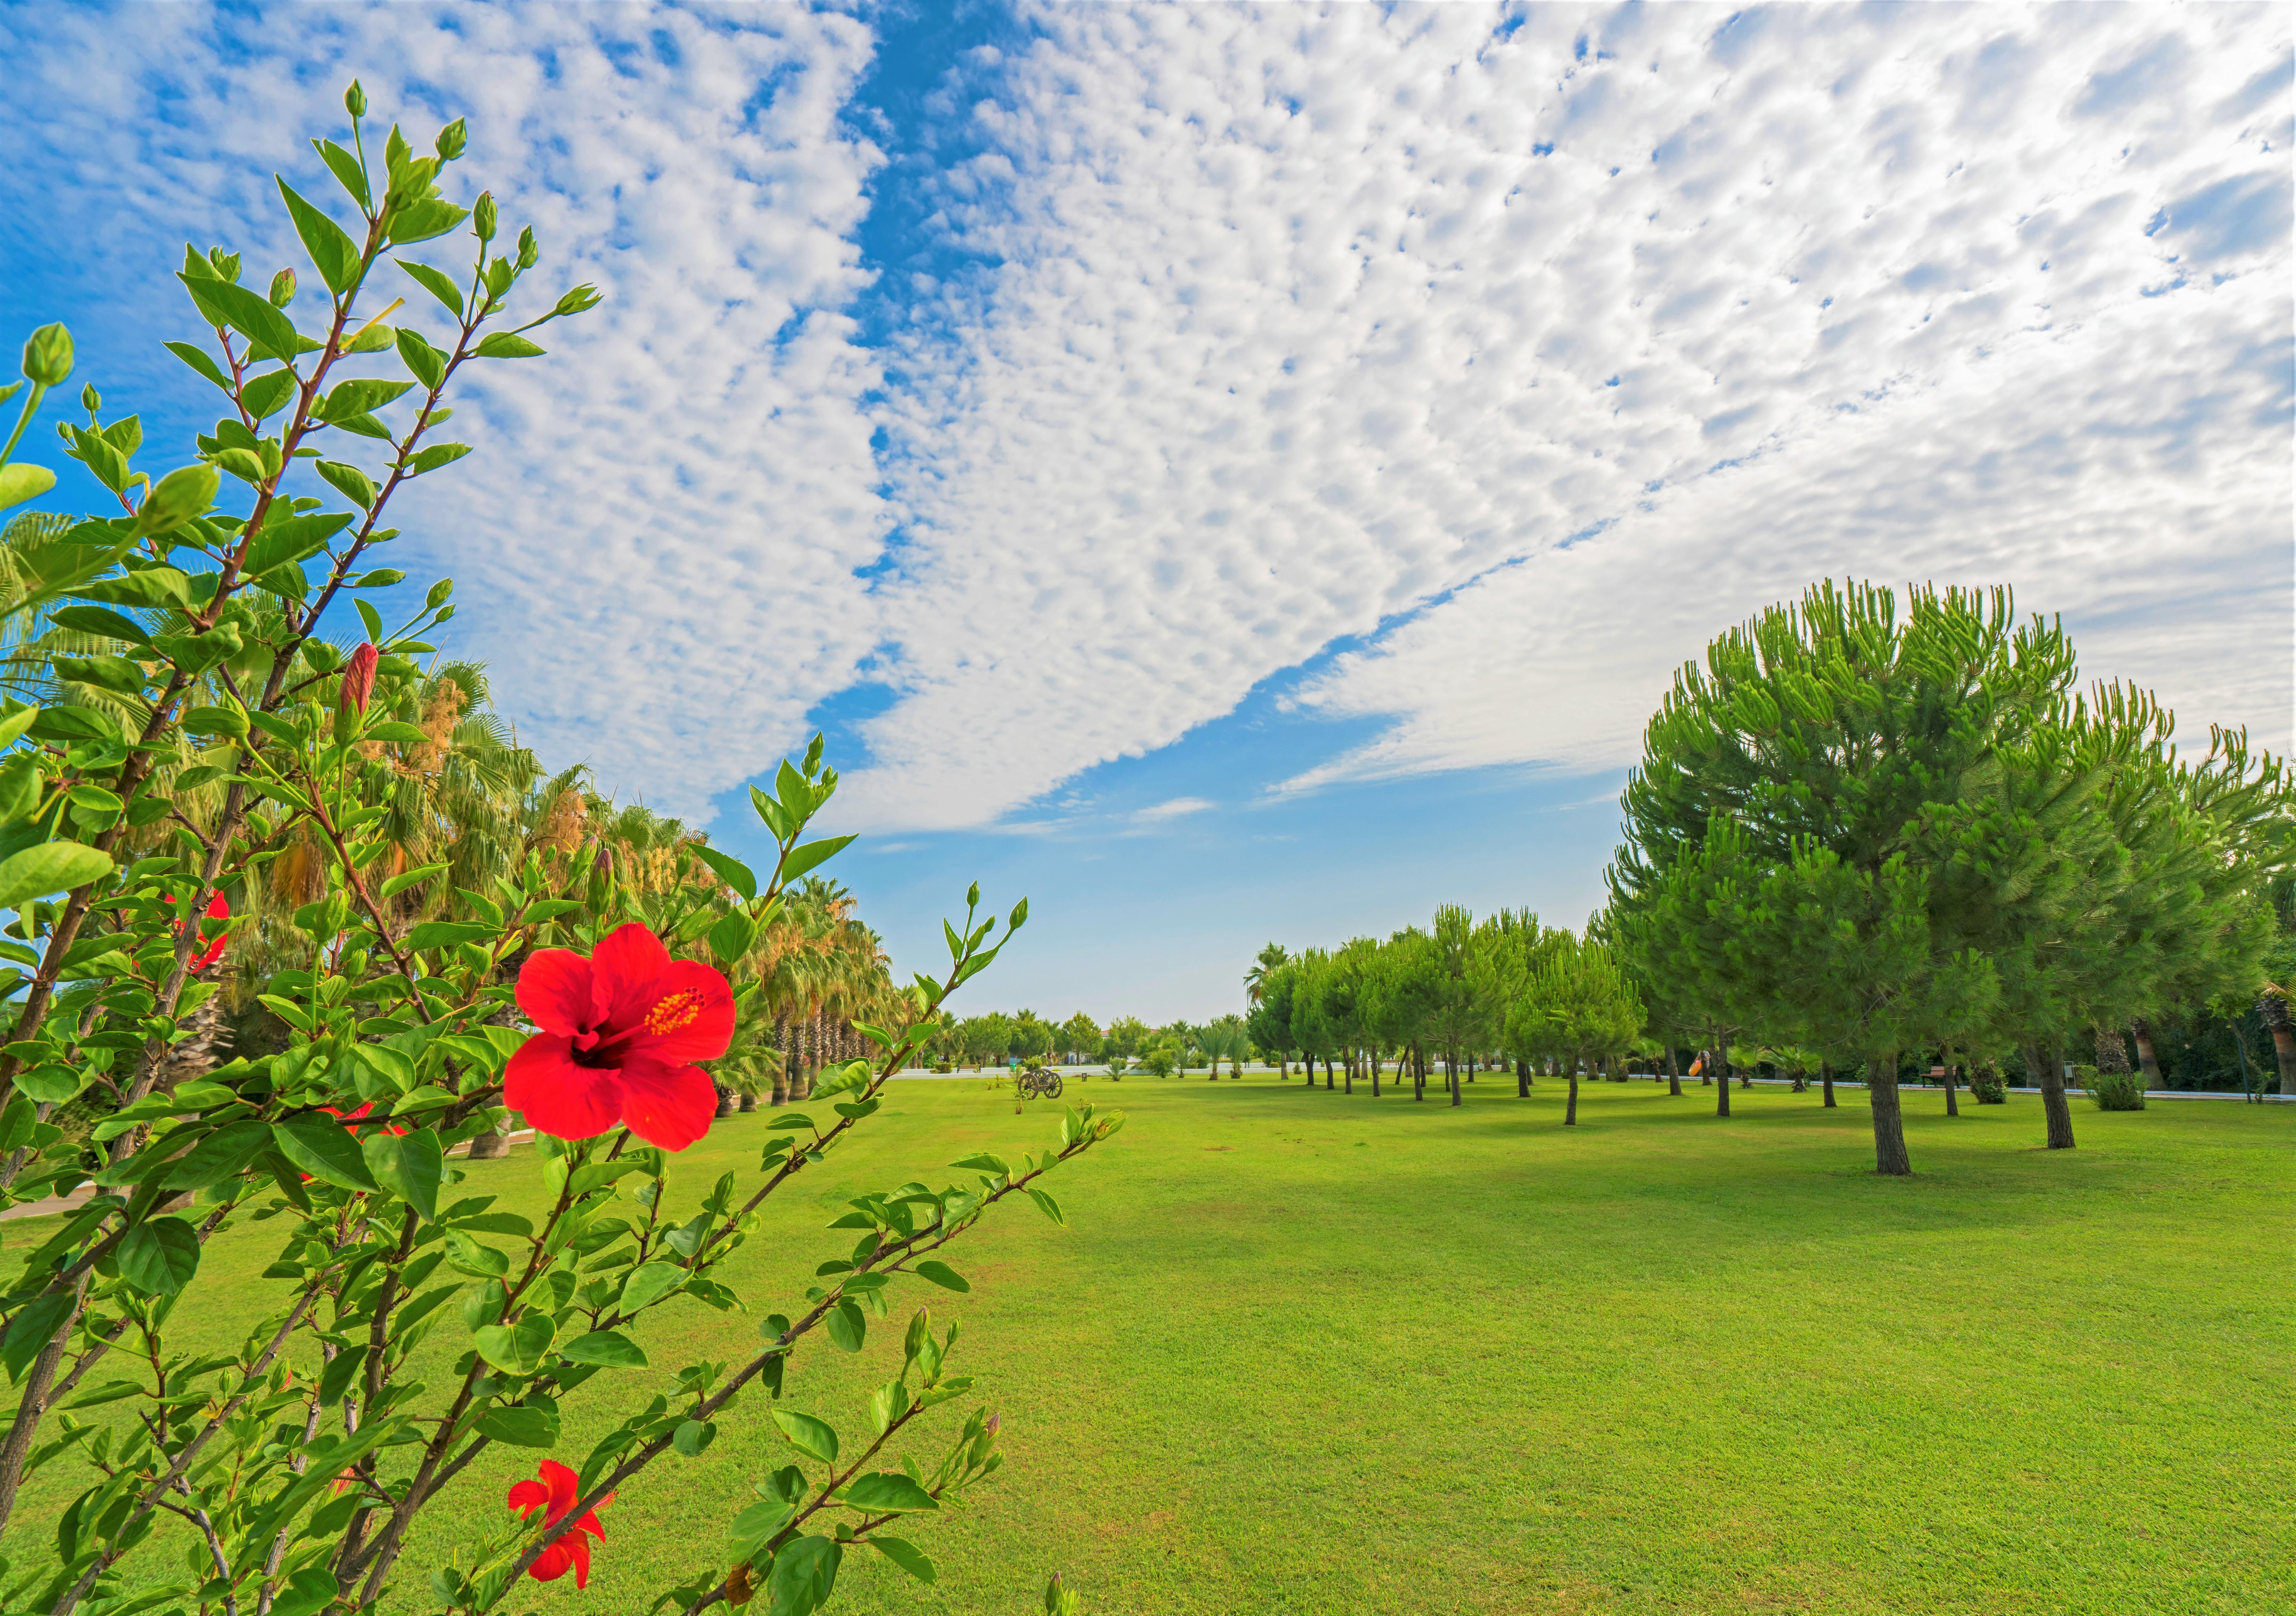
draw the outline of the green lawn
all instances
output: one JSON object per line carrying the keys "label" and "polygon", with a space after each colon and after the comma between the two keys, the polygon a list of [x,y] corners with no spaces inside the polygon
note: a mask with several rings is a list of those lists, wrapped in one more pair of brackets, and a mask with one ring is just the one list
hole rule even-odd
{"label": "green lawn", "polygon": [[[1589,1084],[1570,1131],[1553,1081],[1527,1101],[1486,1073],[1463,1110],[1250,1078],[1071,1083],[1070,1094],[1125,1105],[1128,1130],[1058,1177],[1070,1229],[1023,1205],[980,1229],[955,1261],[977,1287],[964,1299],[910,1281],[902,1294],[964,1317],[962,1357],[1004,1416],[1008,1472],[970,1513],[913,1534],[940,1563],[939,1587],[922,1591],[873,1555],[848,1562],[840,1609],[1022,1613],[1057,1567],[1094,1612],[2253,1612],[2296,1608],[2296,1448],[2290,1444],[2296,1108],[2187,1102],[2122,1115],[2077,1108],[2078,1151],[2045,1153],[2038,1100],[1943,1116],[1940,1094],[1907,1094],[1914,1179],[1875,1178],[1862,1092],[1828,1113],[1815,1093],[1739,1092],[1730,1120],[1712,1117],[1712,1089]],[[849,1235],[822,1230],[845,1194],[922,1175],[969,1151],[1044,1142],[1054,1117],[967,1079],[895,1085],[887,1113],[735,1259],[760,1300],[782,1307]],[[637,1612],[642,1592],[713,1559],[751,1476],[783,1462],[761,1401],[742,1403],[701,1459],[666,1458],[613,1504],[591,1589],[529,1585],[542,1612]],[[882,1325],[858,1358],[817,1343],[792,1368],[790,1399],[854,1431],[867,1387],[898,1366],[898,1333]],[[746,1352],[755,1324],[680,1301],[644,1338],[656,1366]],[[498,1522],[514,1456],[505,1452],[408,1565]],[[768,1120],[722,1121],[672,1187],[693,1199],[720,1169],[745,1166]],[[53,1471],[37,1478],[8,1550],[21,1564],[62,1497]],[[523,1150],[465,1186],[539,1199],[532,1153]],[[253,1225],[221,1238],[209,1262],[259,1270],[272,1243]],[[588,1449],[584,1393],[569,1401],[567,1447]],[[38,1235],[39,1222],[0,1226],[12,1251]]]}

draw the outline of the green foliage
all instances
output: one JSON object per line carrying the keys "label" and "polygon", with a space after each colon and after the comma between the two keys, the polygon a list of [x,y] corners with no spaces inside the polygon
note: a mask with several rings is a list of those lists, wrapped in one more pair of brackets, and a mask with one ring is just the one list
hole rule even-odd
{"label": "green foliage", "polygon": [[[201,1610],[372,1611],[414,1595],[403,1560],[426,1513],[500,1522],[428,1584],[457,1616],[504,1608],[547,1546],[665,1454],[701,1457],[738,1397],[778,1398],[822,1340],[859,1349],[899,1278],[968,1291],[943,1255],[1016,1196],[1062,1219],[1043,1177],[1112,1135],[1121,1118],[1069,1111],[1054,1147],[931,1185],[910,1175],[848,1202],[813,1284],[782,1313],[750,1312],[730,1267],[774,1193],[869,1128],[888,1079],[944,1029],[941,1006],[1026,921],[1025,899],[998,931],[972,893],[946,972],[877,997],[885,1025],[855,1027],[875,1048],[823,1083],[824,1121],[784,1114],[753,1169],[724,1175],[690,1218],[661,1217],[677,1153],[649,1144],[662,1120],[617,1090],[628,1126],[535,1142],[535,1216],[464,1194],[461,1149],[504,1128],[505,1064],[530,1044],[515,985],[521,963],[638,927],[732,1001],[732,1048],[755,1052],[788,1001],[771,952],[800,912],[826,930],[850,924],[817,867],[852,839],[804,838],[838,785],[818,738],[751,799],[776,853],[766,878],[636,808],[586,825],[577,772],[549,782],[485,709],[482,669],[435,660],[429,636],[455,616],[449,579],[395,628],[357,589],[400,578],[372,565],[395,494],[414,476],[462,475],[466,446],[430,441],[465,362],[541,355],[527,333],[597,301],[577,287],[512,327],[541,248],[528,229],[504,252],[490,198],[467,209],[441,189],[468,136],[458,120],[422,157],[397,127],[378,143],[357,125],[316,150],[343,197],[277,187],[316,277],[284,269],[244,285],[238,254],[187,249],[179,279],[209,338],[169,348],[231,401],[187,466],[147,473],[139,417],[106,418],[92,388],[62,439],[117,502],[119,514],[11,523],[0,589],[15,700],[0,708],[0,881],[12,1028],[0,1056],[0,1204],[27,1203],[92,1177],[100,1193],[26,1252],[5,1284],[0,1359],[20,1390],[0,1457],[0,1528],[22,1481],[84,1470],[53,1553],[0,1567],[0,1606],[62,1615],[146,1607],[122,1589],[129,1553],[160,1531],[187,1530]],[[839,1435],[816,1418],[719,1554],[681,1558],[678,1609],[762,1586],[790,1612],[827,1600],[840,1555],[890,1519],[933,1515],[1001,1468],[995,1416],[976,1408],[938,1456],[864,1474],[832,1469]],[[578,1507],[521,1527],[471,1467],[493,1448],[556,1449],[573,1390],[620,1422],[578,1464]],[[971,1383],[947,1370],[959,1333],[918,1311],[898,1377],[873,1400],[865,1458]],[[196,1057],[200,1014],[234,970],[282,1036],[220,1066]],[[49,326],[27,346],[27,404],[0,462],[11,504],[52,486],[41,469],[7,464],[40,398],[71,371],[70,335]],[[724,1317],[721,1336],[692,1362],[653,1366],[630,1329],[681,1297]],[[100,1394],[125,1417],[98,1436],[56,1401],[94,1369],[133,1366],[141,1377]],[[214,1276],[211,1243],[236,1230],[271,1247],[260,1276]],[[398,313],[369,283],[386,255],[446,311]],[[181,1351],[187,1319],[257,1320],[231,1351]],[[452,272],[403,254],[469,221],[467,267]],[[443,1327],[469,1346],[418,1375],[425,1339]],[[889,1542],[885,1554],[930,1580],[930,1559]]]}
{"label": "green foliage", "polygon": [[2086,1089],[2098,1110],[2119,1112],[2145,1110],[2146,1097],[2142,1074],[2129,1071],[2101,1071],[2095,1067],[2081,1066],[2076,1068],[2080,1086]]}

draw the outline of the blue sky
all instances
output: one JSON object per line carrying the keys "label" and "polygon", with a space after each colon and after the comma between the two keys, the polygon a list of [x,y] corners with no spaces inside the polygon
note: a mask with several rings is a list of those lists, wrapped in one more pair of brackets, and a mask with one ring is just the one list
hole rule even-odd
{"label": "blue sky", "polygon": [[1670,671],[1718,632],[1820,576],[2014,585],[2021,605],[2065,616],[2090,671],[2154,685],[2194,733],[2226,721],[2291,740],[2291,23],[2277,7],[958,7],[19,6],[0,11],[18,148],[0,178],[0,305],[16,329],[64,318],[110,413],[132,403],[160,456],[211,418],[205,388],[157,346],[189,324],[167,276],[186,237],[238,246],[263,270],[296,259],[268,176],[324,190],[304,136],[336,133],[346,78],[418,133],[469,116],[467,177],[543,236],[549,283],[595,281],[607,302],[553,337],[551,358],[488,373],[457,423],[480,453],[415,488],[395,564],[460,580],[456,650],[491,662],[499,701],[545,758],[754,847],[742,784],[821,726],[848,783],[829,818],[867,834],[837,867],[901,961],[932,962],[940,913],[976,874],[1000,905],[1026,892],[1035,918],[979,1000],[1161,1019],[1229,1008],[1252,950],[1388,931],[1450,900],[1578,923],[1599,900],[1618,786]]}

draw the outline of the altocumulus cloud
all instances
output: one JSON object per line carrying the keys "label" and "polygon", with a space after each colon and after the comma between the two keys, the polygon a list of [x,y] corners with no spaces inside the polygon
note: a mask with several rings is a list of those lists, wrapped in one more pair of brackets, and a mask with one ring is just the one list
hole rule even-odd
{"label": "altocumulus cloud", "polygon": [[[591,280],[606,297],[593,314],[545,329],[550,361],[473,367],[478,396],[452,429],[481,455],[414,489],[402,520],[430,563],[457,575],[501,703],[547,759],[592,761],[609,787],[690,813],[800,739],[805,709],[853,675],[851,625],[870,611],[854,570],[879,553],[885,524],[861,398],[880,379],[843,311],[868,280],[854,242],[878,153],[841,122],[875,41],[855,19],[792,8],[282,6],[250,12],[145,4],[121,10],[30,6],[0,12],[0,32],[16,74],[11,114],[41,148],[11,157],[15,219],[83,255],[83,274],[181,306],[164,276],[183,241],[227,235],[258,275],[300,258],[267,189],[274,165],[313,197],[333,193],[301,137],[340,129],[340,87],[355,74],[422,146],[437,123],[466,113],[474,133],[471,169],[495,185],[506,224],[533,222],[545,246],[541,295]],[[409,321],[439,314],[409,282]],[[114,345],[149,350],[156,333],[137,330]],[[439,262],[463,248],[442,241],[423,253]]]}
{"label": "altocumulus cloud", "polygon": [[[592,758],[607,783],[691,812],[798,740],[808,707],[866,672],[890,690],[845,793],[849,822],[924,827],[985,824],[1092,764],[1163,747],[1303,663],[1295,713],[1393,716],[1382,739],[1288,783],[1495,763],[1615,764],[1681,657],[1717,629],[1824,573],[2018,585],[2024,603],[2073,615],[2095,659],[2155,681],[2192,716],[2286,720],[2288,690],[2290,23],[2277,7],[1497,8],[1449,6],[1029,8],[1009,50],[972,52],[951,77],[923,138],[951,153],[918,208],[960,271],[898,291],[886,347],[866,346],[850,316],[872,278],[855,244],[881,162],[850,103],[879,41],[866,20],[783,8],[320,8],[0,12],[43,153],[2,183],[20,205],[68,195],[92,220],[82,270],[132,283],[219,212],[261,263],[291,257],[256,194],[201,156],[209,144],[263,164],[336,120],[340,81],[358,70],[381,103],[469,112],[510,218],[537,222],[558,279],[598,281],[608,305],[561,332],[550,365],[496,368],[466,422],[487,472],[439,483],[408,526],[466,584],[506,704],[554,759]],[[547,481],[499,470],[519,456],[549,463]]]}
{"label": "altocumulus cloud", "polygon": [[[1623,760],[1676,661],[1733,620],[1825,573],[2024,585],[2024,601],[2099,622],[2087,642],[2206,716],[2286,723],[2288,679],[2288,14],[2279,10],[1935,6],[1731,12],[1679,8],[1054,9],[1030,48],[980,67],[959,97],[982,152],[947,181],[946,230],[996,267],[944,295],[910,337],[891,463],[916,547],[886,595],[905,698],[869,726],[879,764],[855,783],[885,817],[956,822],[998,812],[1015,787],[1168,742],[1342,636],[1388,635],[1320,671],[1298,694],[1310,710],[1398,715],[1384,740],[1292,783],[1536,759],[1585,767]],[[1056,661],[1025,654],[1030,622],[1057,623],[1070,650]]]}

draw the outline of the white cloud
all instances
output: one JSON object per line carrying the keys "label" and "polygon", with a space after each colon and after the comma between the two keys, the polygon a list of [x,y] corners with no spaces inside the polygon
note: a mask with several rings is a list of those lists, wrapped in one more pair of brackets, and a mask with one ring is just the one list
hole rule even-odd
{"label": "white cloud", "polygon": [[877,764],[848,777],[853,808],[889,823],[966,824],[1099,760],[1149,751],[1228,710],[1255,683],[1513,562],[1524,564],[1414,621],[1386,652],[1346,659],[1309,693],[1326,710],[1408,715],[1368,760],[1399,769],[1525,757],[1613,761],[1649,711],[1654,670],[1696,651],[1711,628],[1830,570],[2015,578],[2032,608],[2134,606],[2133,624],[2213,621],[2160,677],[2225,711],[2285,683],[2286,568],[2256,562],[2287,536],[2287,13],[2267,9],[1916,7],[1728,12],[1685,5],[1592,12],[1533,7],[1510,33],[1480,8],[1065,8],[1037,13],[1042,38],[962,87],[981,154],[947,177],[942,219],[951,240],[996,267],[944,291],[899,359],[914,382],[885,407],[913,547],[884,594],[898,702],[867,726]]}
{"label": "white cloud", "polygon": [[1172,799],[1135,810],[1134,818],[1147,822],[1160,822],[1210,809],[1217,805],[1209,800],[1198,797],[1181,797]]}
{"label": "white cloud", "polygon": [[[42,148],[13,153],[17,185],[44,185],[40,218],[62,199],[104,219],[73,246],[126,286],[154,286],[185,236],[242,245],[251,268],[299,259],[267,188],[275,166],[314,196],[333,194],[304,139],[341,133],[340,86],[357,73],[377,113],[406,119],[418,144],[445,118],[467,113],[472,140],[455,179],[494,185],[507,224],[534,223],[544,246],[540,296],[587,279],[606,294],[600,309],[543,332],[549,359],[484,367],[452,431],[480,454],[411,489],[400,515],[409,546],[461,579],[464,639],[492,662],[497,700],[554,761],[590,759],[610,788],[690,814],[801,739],[805,708],[852,677],[869,609],[852,570],[878,554],[885,524],[861,397],[880,380],[840,311],[867,282],[854,242],[876,152],[839,123],[873,38],[855,19],[784,7],[694,12],[655,6],[391,7],[277,8],[254,16],[145,5],[124,13],[37,7],[0,17],[0,36],[37,87],[13,108]],[[418,291],[404,317],[422,326],[437,309]],[[468,242],[450,237],[422,255],[449,262]],[[388,269],[386,298],[412,290]]]}
{"label": "white cloud", "polygon": [[[2289,16],[2277,7],[1881,8],[1045,7],[1018,54],[976,53],[949,95],[953,160],[931,198],[949,245],[989,268],[926,288],[884,374],[846,317],[868,277],[855,245],[880,155],[843,119],[877,42],[859,21],[792,8],[597,6],[86,10],[0,11],[21,144],[0,185],[9,262],[64,259],[84,283],[148,291],[177,241],[229,236],[265,266],[291,258],[263,176],[337,123],[340,84],[357,70],[379,106],[472,116],[473,174],[544,236],[548,286],[597,280],[607,305],[552,331],[550,360],[493,368],[457,426],[483,453],[416,490],[404,543],[461,576],[467,640],[494,661],[499,698],[554,760],[590,757],[611,788],[689,814],[801,738],[802,714],[871,659],[895,694],[839,799],[845,825],[981,824],[1096,762],[1162,747],[1346,636],[1374,636],[1300,692],[1309,710],[1399,720],[1346,771],[1618,759],[1669,667],[1723,624],[1824,572],[2014,580],[2027,606],[2077,612],[2092,665],[2142,672],[2192,715],[2284,716],[2288,681]],[[859,581],[898,522],[898,570]]]}

